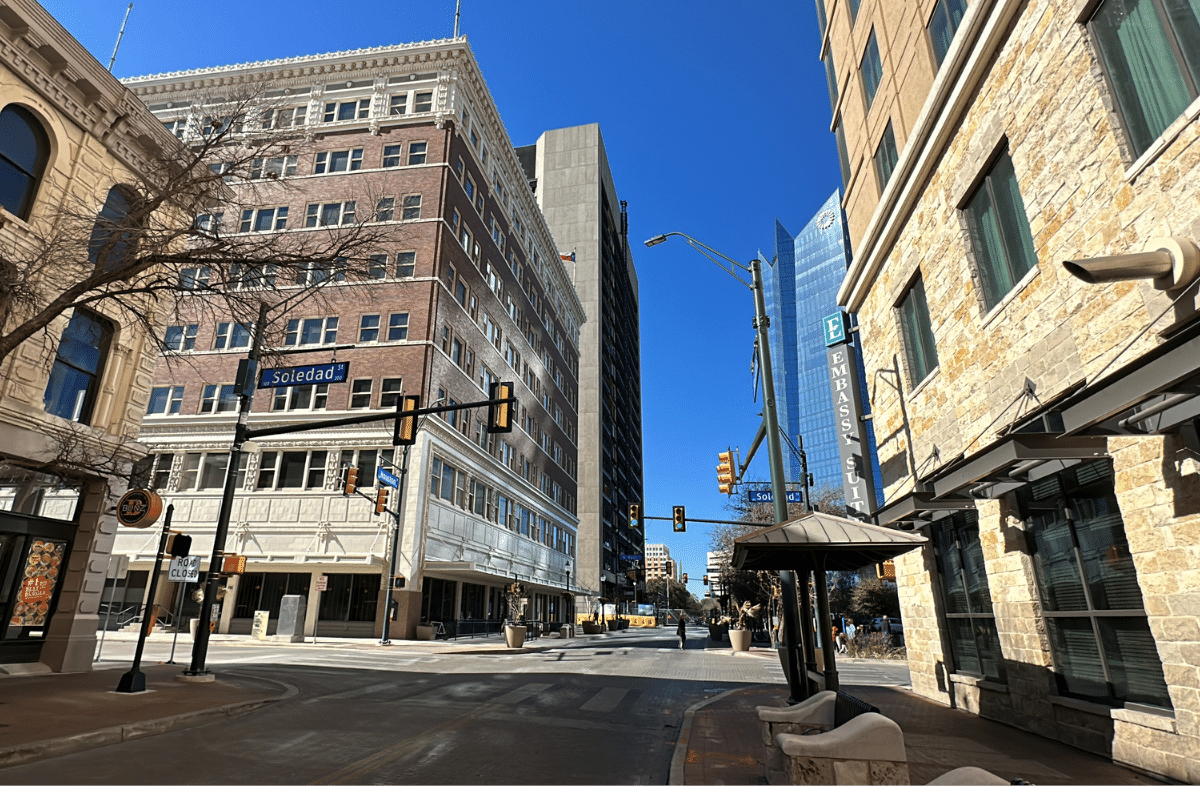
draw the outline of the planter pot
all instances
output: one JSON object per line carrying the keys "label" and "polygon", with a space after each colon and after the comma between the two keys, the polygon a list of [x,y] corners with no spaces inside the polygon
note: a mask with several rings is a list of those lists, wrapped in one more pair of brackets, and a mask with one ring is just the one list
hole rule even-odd
{"label": "planter pot", "polygon": [[722,624],[711,624],[708,626],[709,630],[709,637],[715,641],[721,641],[725,638],[727,631],[727,626]]}
{"label": "planter pot", "polygon": [[623,618],[619,620],[618,630],[623,630],[628,629],[630,625],[630,620],[626,618]]}
{"label": "planter pot", "polygon": [[505,625],[505,638],[507,647],[514,649],[522,648],[526,637],[527,629],[523,626]]}
{"label": "planter pot", "polygon": [[614,632],[619,630],[619,620],[607,620],[606,622],[607,628],[610,632]]}
{"label": "planter pot", "polygon": [[416,636],[417,640],[426,641],[430,641],[434,639],[435,634],[435,630],[432,626],[418,625],[416,628]]}
{"label": "planter pot", "polygon": [[752,631],[743,629],[741,630],[729,630],[728,634],[731,644],[732,649],[736,651],[748,651],[750,647],[752,635]]}
{"label": "planter pot", "polygon": [[582,622],[583,634],[600,634],[602,630],[601,624],[589,621]]}

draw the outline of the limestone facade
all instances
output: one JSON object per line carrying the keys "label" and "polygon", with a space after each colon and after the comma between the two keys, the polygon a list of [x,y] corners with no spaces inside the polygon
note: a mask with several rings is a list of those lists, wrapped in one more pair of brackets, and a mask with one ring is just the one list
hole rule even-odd
{"label": "limestone facade", "polygon": [[[1104,4],[1095,0],[971,0],[943,65],[925,77],[887,65],[913,63],[908,49],[928,47],[922,33],[929,15],[903,22],[883,8],[904,5],[863,0],[852,35],[842,27],[846,2],[825,0],[831,20],[825,48],[855,66],[859,31],[866,24],[889,30],[884,73],[898,86],[890,101],[906,123],[896,129],[900,156],[888,185],[867,203],[848,186],[846,202],[856,257],[838,298],[860,321],[886,498],[882,522],[919,528],[952,512],[931,504],[958,499],[978,513],[978,539],[1004,674],[1001,681],[956,668],[946,617],[946,604],[933,545],[895,559],[914,692],[1054,738],[1175,780],[1200,781],[1200,479],[1186,449],[1195,447],[1195,418],[1149,432],[1090,429],[1056,433],[1099,435],[1113,472],[1112,490],[1170,699],[1160,707],[1081,699],[1066,688],[1037,575],[1037,556],[1013,488],[990,491],[983,481],[940,492],[962,464],[982,463],[982,455],[1014,439],[1012,432],[1096,394],[1195,334],[1196,303],[1194,290],[1164,291],[1149,279],[1087,284],[1065,271],[1062,261],[1144,251],[1159,236],[1200,242],[1200,100],[1193,100],[1147,150],[1136,152],[1126,135],[1088,23]],[[985,303],[981,272],[964,209],[1001,152],[1011,158],[1037,261],[996,303]],[[932,372],[915,382],[898,310],[918,277],[924,285],[937,359]],[[863,142],[849,154],[852,164],[870,159],[874,143]],[[888,517],[887,510],[914,501],[919,511]],[[920,89],[919,112],[901,98]]]}

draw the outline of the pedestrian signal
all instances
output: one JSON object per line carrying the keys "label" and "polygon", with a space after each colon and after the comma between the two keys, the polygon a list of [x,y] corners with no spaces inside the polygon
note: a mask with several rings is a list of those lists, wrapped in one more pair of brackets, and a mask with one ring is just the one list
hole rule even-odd
{"label": "pedestrian signal", "polygon": [[686,515],[684,506],[673,506],[673,531],[679,533],[686,531]]}
{"label": "pedestrian signal", "polygon": [[512,418],[514,414],[515,398],[513,394],[514,383],[510,382],[489,384],[489,399],[491,403],[489,407],[487,429],[488,433],[510,433],[512,429]]}
{"label": "pedestrian signal", "polygon": [[182,534],[172,534],[169,538],[167,547],[167,551],[171,556],[180,558],[189,556],[192,539],[190,536]]}

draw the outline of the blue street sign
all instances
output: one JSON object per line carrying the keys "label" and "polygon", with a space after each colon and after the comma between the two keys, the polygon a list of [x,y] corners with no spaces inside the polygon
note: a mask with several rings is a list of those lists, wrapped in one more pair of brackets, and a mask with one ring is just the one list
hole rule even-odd
{"label": "blue street sign", "polygon": [[622,560],[639,561],[643,559],[641,555],[621,555],[620,558]]}
{"label": "blue street sign", "polygon": [[348,374],[348,362],[334,362],[330,363],[282,368],[276,369],[264,369],[260,376],[258,388],[268,388],[346,382]]}
{"label": "blue street sign", "polygon": [[398,477],[394,475],[384,468],[379,466],[377,469],[377,478],[381,484],[383,484],[392,488],[398,488],[399,481]]}
{"label": "blue street sign", "polygon": [[[751,502],[755,502],[768,503],[773,502],[773,492],[762,490],[747,490],[747,499]],[[802,492],[794,492],[788,491],[786,494],[787,502],[792,503],[800,503],[804,500]]]}

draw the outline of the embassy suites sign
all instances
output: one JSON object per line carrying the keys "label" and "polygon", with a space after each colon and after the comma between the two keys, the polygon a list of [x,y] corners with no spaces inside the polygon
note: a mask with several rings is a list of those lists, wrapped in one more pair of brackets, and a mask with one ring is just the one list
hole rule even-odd
{"label": "embassy suites sign", "polygon": [[870,465],[869,443],[864,419],[861,387],[857,360],[845,313],[840,311],[823,319],[822,325],[827,352],[827,359],[835,417],[836,432],[847,513],[856,518],[867,519],[875,510],[875,496],[874,477]]}

